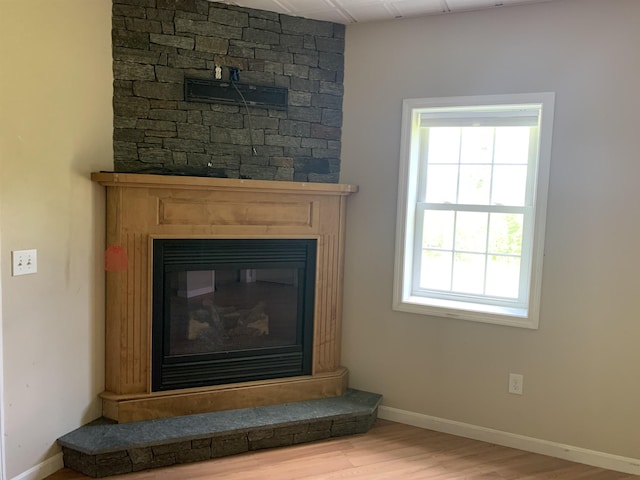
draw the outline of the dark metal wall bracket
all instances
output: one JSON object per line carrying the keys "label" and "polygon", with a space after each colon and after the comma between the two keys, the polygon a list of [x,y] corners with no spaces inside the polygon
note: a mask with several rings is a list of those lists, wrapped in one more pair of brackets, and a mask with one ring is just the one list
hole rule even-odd
{"label": "dark metal wall bracket", "polygon": [[190,78],[185,78],[185,101],[192,102],[217,103],[231,105],[235,105],[244,106],[243,97],[248,106],[271,108],[279,110],[286,110],[288,102],[288,88],[251,85],[213,80]]}

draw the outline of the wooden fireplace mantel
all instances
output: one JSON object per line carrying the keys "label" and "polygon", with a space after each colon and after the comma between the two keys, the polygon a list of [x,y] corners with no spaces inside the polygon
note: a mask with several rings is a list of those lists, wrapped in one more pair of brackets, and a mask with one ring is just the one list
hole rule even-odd
{"label": "wooden fireplace mantel", "polygon": [[[120,422],[133,421],[236,408],[242,408],[341,395],[347,388],[347,371],[340,363],[343,263],[346,196],[358,191],[355,185],[227,179],[99,172],[92,174],[91,179],[107,188],[107,247],[122,247],[128,259],[126,269],[106,272],[106,391],[102,393],[104,415]],[[308,238],[317,240],[317,257],[312,374],[308,376],[161,392],[151,391],[151,313],[152,297],[151,246],[154,238]]]}

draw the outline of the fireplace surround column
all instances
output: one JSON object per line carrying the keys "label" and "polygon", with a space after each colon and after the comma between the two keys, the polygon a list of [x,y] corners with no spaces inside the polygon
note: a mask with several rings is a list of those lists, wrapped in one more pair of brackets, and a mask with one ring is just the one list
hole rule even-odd
{"label": "fireplace surround column", "polygon": [[[121,270],[106,272],[106,388],[102,395],[104,416],[123,422],[272,404],[342,395],[348,385],[348,372],[340,363],[343,262],[346,197],[357,191],[357,186],[341,184],[306,183],[94,172],[91,179],[107,188],[107,248],[122,248],[128,260]],[[241,383],[156,392],[151,389],[152,244],[154,239],[180,239],[211,238],[315,239],[317,246],[312,365],[311,375]]]}

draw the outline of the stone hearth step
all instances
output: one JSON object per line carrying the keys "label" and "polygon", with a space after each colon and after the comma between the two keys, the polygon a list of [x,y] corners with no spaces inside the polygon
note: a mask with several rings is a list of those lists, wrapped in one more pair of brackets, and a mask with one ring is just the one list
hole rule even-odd
{"label": "stone hearth step", "polygon": [[376,418],[381,395],[350,389],[343,396],[276,405],[184,416],[163,419],[117,424],[106,421],[97,421],[79,428],[58,439],[58,444],[62,447],[65,466],[92,477],[101,477],[185,463],[200,461],[262,449],[287,446],[335,437],[364,433],[369,430]]}

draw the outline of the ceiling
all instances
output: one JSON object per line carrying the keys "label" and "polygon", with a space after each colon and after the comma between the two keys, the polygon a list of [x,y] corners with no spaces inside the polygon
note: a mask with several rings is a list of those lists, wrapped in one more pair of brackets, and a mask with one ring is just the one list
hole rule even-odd
{"label": "ceiling", "polygon": [[507,6],[524,4],[548,2],[558,0],[217,0],[223,3],[230,4],[244,7],[271,11],[296,16],[345,24],[358,23],[418,16],[447,14],[472,10],[503,8]]}

